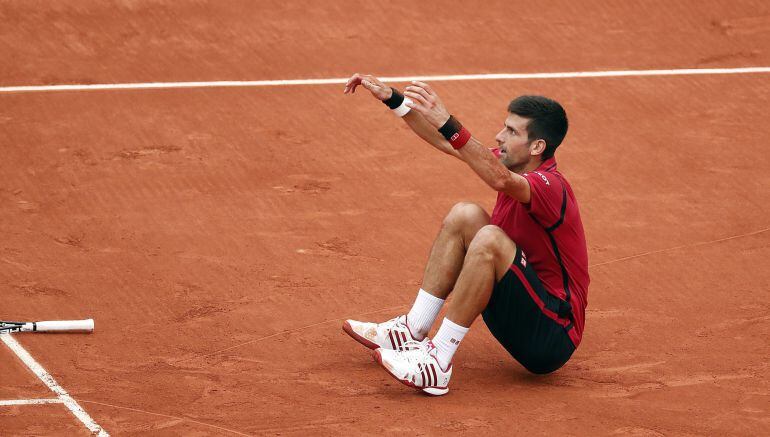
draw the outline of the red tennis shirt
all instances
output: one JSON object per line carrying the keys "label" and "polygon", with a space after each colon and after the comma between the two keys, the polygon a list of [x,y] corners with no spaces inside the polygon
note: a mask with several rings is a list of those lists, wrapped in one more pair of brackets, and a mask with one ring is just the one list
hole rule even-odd
{"label": "red tennis shirt", "polygon": [[[531,202],[525,205],[500,191],[491,218],[491,223],[503,229],[506,233],[523,252],[548,292],[559,299],[568,302],[572,308],[571,315],[560,317],[552,311],[543,312],[566,328],[573,343],[577,347],[582,339],[589,282],[587,247],[578,205],[570,185],[558,171],[555,158],[550,158],[542,163],[536,170],[523,174],[529,183],[531,190]],[[499,157],[499,149],[491,149],[495,155]],[[537,302],[542,309],[543,302]]]}

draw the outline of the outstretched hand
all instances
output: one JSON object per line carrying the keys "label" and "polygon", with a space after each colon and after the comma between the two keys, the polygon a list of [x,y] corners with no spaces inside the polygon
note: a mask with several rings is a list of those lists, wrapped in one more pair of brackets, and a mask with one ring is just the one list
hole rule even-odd
{"label": "outstretched hand", "polygon": [[373,96],[382,101],[389,99],[392,95],[392,89],[375,77],[371,75],[363,75],[356,72],[347,82],[344,90],[344,94],[355,93],[356,88],[361,85],[366,89],[370,91]]}
{"label": "outstretched hand", "polygon": [[449,113],[441,100],[432,88],[426,83],[418,81],[411,81],[412,85],[406,86],[404,95],[412,100],[412,102],[408,102],[407,106],[421,113],[428,122],[435,127],[439,128],[445,124],[450,117]]}

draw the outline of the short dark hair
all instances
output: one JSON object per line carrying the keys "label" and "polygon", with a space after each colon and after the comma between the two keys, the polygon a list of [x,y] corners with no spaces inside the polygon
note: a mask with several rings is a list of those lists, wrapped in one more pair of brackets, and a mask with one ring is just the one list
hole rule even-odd
{"label": "short dark hair", "polygon": [[568,131],[568,122],[565,110],[557,101],[541,96],[531,95],[518,96],[508,104],[508,112],[531,119],[527,127],[528,139],[532,141],[540,138],[546,142],[546,147],[542,155],[543,160],[553,157],[556,149],[561,143]]}

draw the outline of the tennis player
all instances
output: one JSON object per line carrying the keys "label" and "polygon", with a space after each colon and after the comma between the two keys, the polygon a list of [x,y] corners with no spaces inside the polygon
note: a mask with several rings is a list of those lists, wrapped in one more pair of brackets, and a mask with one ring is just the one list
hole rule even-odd
{"label": "tennis player", "polygon": [[[362,86],[404,120],[417,135],[437,149],[463,161],[498,194],[491,216],[476,203],[458,203],[447,214],[431,250],[420,289],[410,312],[382,323],[347,320],[342,327],[350,336],[373,350],[374,358],[394,377],[403,383],[432,395],[446,395],[452,372],[453,356],[479,313],[493,335],[513,357],[530,372],[544,374],[557,370],[567,362],[581,341],[589,282],[587,248],[577,202],[569,183],[558,170],[554,154],[568,131],[566,112],[556,101],[540,96],[520,96],[511,101],[502,128],[496,137],[497,147],[490,149],[481,144],[447,109],[430,85],[414,80],[402,93],[370,75],[353,74],[343,92],[353,94],[358,86]],[[426,337],[450,293],[452,297],[445,316],[433,339]]]}

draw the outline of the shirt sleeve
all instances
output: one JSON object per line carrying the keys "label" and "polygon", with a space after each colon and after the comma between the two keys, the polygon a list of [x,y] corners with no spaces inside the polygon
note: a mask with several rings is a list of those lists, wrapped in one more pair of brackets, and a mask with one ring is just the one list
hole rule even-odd
{"label": "shirt sleeve", "polygon": [[555,225],[563,219],[562,215],[565,208],[566,196],[565,188],[560,178],[554,174],[549,172],[532,171],[523,175],[530,184],[531,194],[530,203],[525,204],[526,209],[531,213],[542,226],[547,228]]}

